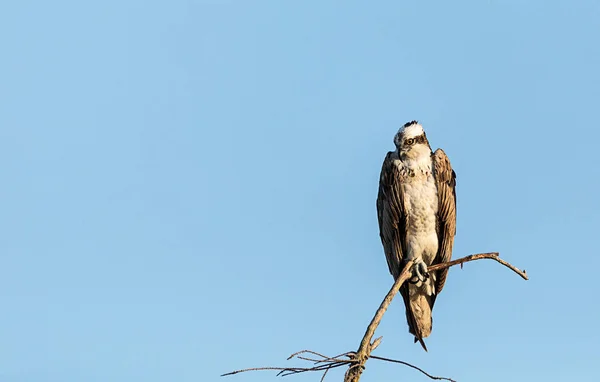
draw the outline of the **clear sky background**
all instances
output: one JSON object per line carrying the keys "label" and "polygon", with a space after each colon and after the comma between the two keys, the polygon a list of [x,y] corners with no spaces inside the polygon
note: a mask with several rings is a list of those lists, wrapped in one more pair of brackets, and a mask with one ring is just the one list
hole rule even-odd
{"label": "clear sky background", "polygon": [[[496,263],[482,261],[451,269],[446,287],[436,303],[428,354],[411,342],[400,299],[393,303],[376,334],[385,337],[376,354],[412,362],[433,373],[465,381],[595,380],[600,354],[599,252],[600,157],[597,151],[600,98],[600,2],[596,1],[265,1],[23,1],[3,1],[0,6],[0,231],[0,378],[1,382],[276,381],[274,373],[262,372],[219,378],[221,373],[244,367],[286,365],[286,356],[305,347],[331,355],[356,348],[370,319],[392,282],[379,239],[375,205],[380,167],[397,129],[405,122],[417,118],[425,128],[433,148],[443,147],[458,174],[458,229],[453,257],[493,250],[531,275],[528,283]],[[427,381],[413,370],[370,360],[363,381]],[[319,375],[288,377],[295,381],[318,381]],[[329,375],[328,381],[341,381],[342,371]]]}

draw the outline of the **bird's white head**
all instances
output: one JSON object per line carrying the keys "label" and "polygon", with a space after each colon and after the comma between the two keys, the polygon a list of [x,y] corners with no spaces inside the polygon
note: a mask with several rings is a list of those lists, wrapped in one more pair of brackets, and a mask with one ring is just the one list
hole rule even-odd
{"label": "bird's white head", "polygon": [[415,120],[408,122],[401,127],[394,138],[394,143],[397,149],[398,153],[401,157],[406,157],[410,159],[417,159],[421,157],[430,156],[432,152],[423,127]]}

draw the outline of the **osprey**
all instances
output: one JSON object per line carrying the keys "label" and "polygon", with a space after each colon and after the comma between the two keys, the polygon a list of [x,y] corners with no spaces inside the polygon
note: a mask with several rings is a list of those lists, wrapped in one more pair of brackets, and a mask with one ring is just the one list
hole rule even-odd
{"label": "osprey", "polygon": [[447,275],[448,269],[431,272],[427,271],[428,266],[449,261],[451,257],[456,225],[456,203],[455,184],[456,175],[445,152],[441,149],[432,151],[422,126],[416,121],[411,121],[402,126],[394,137],[395,151],[387,153],[381,170],[377,206],[380,235],[390,272],[396,280],[399,277],[405,263],[410,260],[414,262],[411,279],[401,287],[400,292],[404,301],[409,331],[427,352],[423,338],[429,337],[432,329],[432,310],[437,296],[442,291]]}

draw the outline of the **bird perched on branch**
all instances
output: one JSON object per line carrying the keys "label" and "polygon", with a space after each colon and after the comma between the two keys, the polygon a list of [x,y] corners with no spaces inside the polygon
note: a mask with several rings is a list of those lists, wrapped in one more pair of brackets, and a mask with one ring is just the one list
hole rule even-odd
{"label": "bird perched on branch", "polygon": [[447,276],[448,268],[428,273],[428,266],[449,261],[451,257],[456,227],[456,203],[455,184],[456,175],[445,152],[439,148],[433,153],[423,128],[417,121],[410,121],[400,128],[394,138],[396,150],[387,154],[384,160],[381,172],[377,202],[378,218],[381,238],[390,272],[396,280],[400,276],[405,263],[410,260],[414,262],[411,278],[401,287],[400,292],[404,300],[409,331],[427,352],[423,338],[428,337],[432,330],[432,311],[436,298],[442,290]]}

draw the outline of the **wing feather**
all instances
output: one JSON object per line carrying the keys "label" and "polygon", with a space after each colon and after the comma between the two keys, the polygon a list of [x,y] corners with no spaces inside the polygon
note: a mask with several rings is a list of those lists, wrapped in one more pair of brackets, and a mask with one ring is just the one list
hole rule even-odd
{"label": "wing feather", "polygon": [[379,189],[377,201],[377,207],[380,235],[388,265],[390,273],[397,279],[401,271],[400,268],[404,257],[405,247],[404,243],[406,234],[406,216],[404,211],[402,191],[400,183],[400,174],[398,169],[394,162],[395,152],[389,152],[386,157],[383,163],[380,178]]}
{"label": "wing feather", "polygon": [[[402,192],[400,171],[393,160],[398,159],[396,152],[388,152],[382,166],[377,203],[377,209],[380,232],[380,236],[384,249],[390,273],[397,279],[402,271],[404,256],[406,249],[406,223],[407,218],[403,202],[404,198]],[[408,289],[408,285],[405,283],[400,290],[405,305],[407,322],[409,327],[409,331],[414,334],[416,338],[426,350],[423,340],[410,305]]]}
{"label": "wing feather", "polygon": [[[456,181],[456,175],[446,154],[442,149],[438,149],[432,154],[433,169],[433,173],[436,183],[439,203],[438,208],[438,222],[437,227],[439,244],[437,257],[434,260],[434,264],[451,261],[454,238],[456,231],[456,195],[455,191]],[[436,280],[436,296],[442,291],[447,277],[448,269],[437,271]]]}

